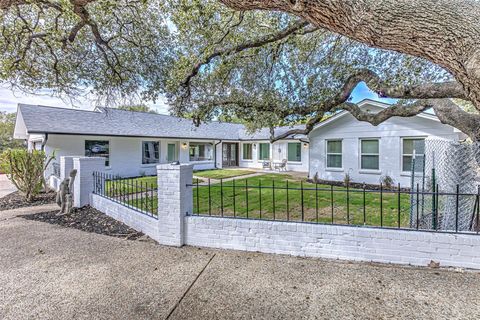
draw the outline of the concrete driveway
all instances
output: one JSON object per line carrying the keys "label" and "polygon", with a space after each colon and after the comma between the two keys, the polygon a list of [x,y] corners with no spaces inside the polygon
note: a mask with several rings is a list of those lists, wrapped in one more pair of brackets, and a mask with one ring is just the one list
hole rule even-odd
{"label": "concrete driveway", "polygon": [[0,174],[0,198],[4,197],[4,196],[16,191],[16,189],[14,185],[10,182],[5,174]]}
{"label": "concrete driveway", "polygon": [[480,274],[471,272],[462,273],[443,270],[427,269],[297,258],[285,256],[202,249],[190,247],[178,248],[167,247],[148,242],[130,241],[23,219],[17,214],[39,212],[53,207],[48,207],[0,212],[0,319],[480,319]]}

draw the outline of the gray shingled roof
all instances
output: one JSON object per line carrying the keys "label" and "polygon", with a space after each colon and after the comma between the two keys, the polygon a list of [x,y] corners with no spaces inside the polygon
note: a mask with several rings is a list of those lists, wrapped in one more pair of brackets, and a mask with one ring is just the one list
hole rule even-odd
{"label": "gray shingled roof", "polygon": [[[23,118],[28,133],[70,134],[85,135],[124,136],[168,138],[180,138],[199,139],[240,140],[269,139],[269,132],[266,128],[252,134],[247,134],[244,125],[221,122],[211,122],[195,127],[191,120],[172,116],[114,109],[105,109],[101,108],[97,111],[91,111],[31,105],[19,104],[19,111]],[[280,132],[290,128],[287,127],[276,129]],[[304,137],[297,136],[297,138],[306,138]]]}

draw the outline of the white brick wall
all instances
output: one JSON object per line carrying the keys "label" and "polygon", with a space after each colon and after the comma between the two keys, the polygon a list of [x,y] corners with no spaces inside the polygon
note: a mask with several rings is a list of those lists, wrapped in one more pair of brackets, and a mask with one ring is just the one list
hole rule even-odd
{"label": "white brick wall", "polygon": [[159,241],[158,226],[159,222],[157,219],[150,217],[135,210],[128,208],[123,205],[103,197],[95,194],[90,194],[90,205],[98,210],[138,231],[142,232],[157,241]]}
{"label": "white brick wall", "polygon": [[104,169],[104,163],[105,159],[100,157],[73,157],[73,167],[77,170],[77,174],[74,183],[73,187],[74,197],[74,207],[81,207],[89,204],[90,200],[90,195],[93,191],[93,172],[97,171],[98,173]]}
{"label": "white brick wall", "polygon": [[168,164],[162,164],[157,166],[159,226],[159,242],[162,244],[176,246],[182,246],[184,243],[183,234],[184,236],[184,216],[192,213],[193,199],[192,188],[187,186],[187,184],[192,184],[193,165],[189,164],[176,165]]}
{"label": "white brick wall", "polygon": [[209,217],[187,216],[185,220],[185,235],[184,240],[187,245],[292,255],[297,256],[317,257],[348,260],[367,261],[425,266],[432,260],[440,262],[441,266],[447,266],[480,269],[480,236],[473,235],[438,233],[370,228],[308,224],[302,223],[265,221]]}

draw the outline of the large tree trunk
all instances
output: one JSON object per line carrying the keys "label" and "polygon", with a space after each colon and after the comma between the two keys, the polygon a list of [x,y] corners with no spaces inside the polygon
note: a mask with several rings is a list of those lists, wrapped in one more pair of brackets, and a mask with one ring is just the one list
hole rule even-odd
{"label": "large tree trunk", "polygon": [[315,25],[321,27],[375,47],[392,50],[424,58],[445,68],[463,85],[468,97],[480,111],[480,3],[474,0],[219,0],[225,4],[237,10],[251,10],[256,9],[284,11],[301,17]]}

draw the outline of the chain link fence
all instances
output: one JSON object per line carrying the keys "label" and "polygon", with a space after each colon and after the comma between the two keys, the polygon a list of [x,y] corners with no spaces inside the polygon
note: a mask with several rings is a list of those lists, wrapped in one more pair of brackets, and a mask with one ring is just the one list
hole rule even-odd
{"label": "chain link fence", "polygon": [[[480,143],[463,142],[429,138],[425,140],[423,154],[414,155],[412,162],[411,175],[411,189],[421,193],[417,201],[416,196],[412,191],[410,222],[412,228],[417,222],[422,229],[470,231],[478,230],[478,210],[479,202],[477,196],[480,180]],[[415,220],[418,214],[418,222]]]}

